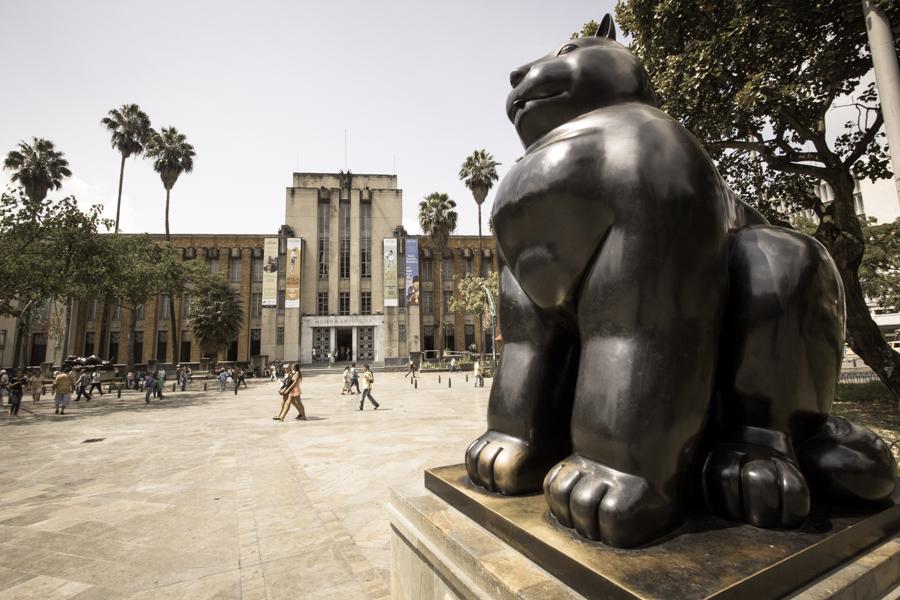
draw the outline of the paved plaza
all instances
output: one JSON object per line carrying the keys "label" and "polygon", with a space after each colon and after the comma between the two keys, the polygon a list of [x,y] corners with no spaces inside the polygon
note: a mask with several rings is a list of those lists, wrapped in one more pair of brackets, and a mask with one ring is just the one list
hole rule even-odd
{"label": "paved plaza", "polygon": [[386,507],[390,487],[422,486],[423,468],[461,462],[466,444],[483,431],[489,387],[477,389],[458,372],[448,389],[446,373],[423,375],[416,391],[400,373],[376,373],[375,396],[382,408],[357,411],[358,396],[341,396],[339,374],[305,374],[303,393],[309,421],[272,421],[279,400],[276,383],[256,382],[236,395],[211,389],[174,393],[147,406],[136,392],[73,403],[65,416],[55,416],[48,395],[35,408],[27,398],[17,419],[0,414],[0,599],[63,599],[238,598],[243,600],[292,598],[340,599],[387,598],[390,594],[390,527]]}

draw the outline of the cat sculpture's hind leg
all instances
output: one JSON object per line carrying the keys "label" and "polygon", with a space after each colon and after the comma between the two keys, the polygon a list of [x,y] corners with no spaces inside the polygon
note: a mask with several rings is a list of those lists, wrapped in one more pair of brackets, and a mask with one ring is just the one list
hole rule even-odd
{"label": "cat sculpture's hind leg", "polygon": [[507,324],[503,329],[504,347],[502,362],[491,387],[487,420],[488,430],[469,445],[465,459],[468,474],[472,482],[490,491],[511,495],[539,491],[545,475],[551,466],[570,452],[569,428],[575,365],[578,349],[576,332],[537,307],[524,292],[506,265],[500,270],[500,321]]}
{"label": "cat sculpture's hind leg", "polygon": [[721,343],[718,390],[708,434],[710,449],[703,466],[702,485],[707,509],[726,518],[763,527],[794,527],[800,525],[809,512],[811,496],[830,502],[854,502],[884,498],[893,491],[893,458],[884,443],[868,430],[829,415],[840,366],[844,323],[843,292],[836,269],[823,246],[811,238],[783,228],[762,225],[745,228],[734,234],[730,265],[730,290]]}

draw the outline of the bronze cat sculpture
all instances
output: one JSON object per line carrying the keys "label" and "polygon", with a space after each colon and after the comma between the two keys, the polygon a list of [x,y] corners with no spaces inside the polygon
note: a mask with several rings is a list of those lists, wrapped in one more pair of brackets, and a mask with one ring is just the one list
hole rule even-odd
{"label": "bronze cat sculpture", "polygon": [[767,528],[794,528],[804,523],[812,501],[858,505],[887,499],[895,488],[893,455],[871,431],[829,415],[841,361],[845,319],[843,288],[832,259],[816,240],[791,230],[773,226],[729,190],[700,143],[681,125],[657,108],[649,77],[639,61],[615,39],[615,27],[607,14],[596,36],[570,40],[550,54],[513,71],[506,111],[527,151],[498,186],[492,215],[501,262],[500,309],[504,340],[503,359],[490,394],[486,431],[466,449],[466,467],[472,483],[507,496],[543,490],[552,516],[584,537],[622,548],[647,544],[678,527],[694,504],[729,520]]}

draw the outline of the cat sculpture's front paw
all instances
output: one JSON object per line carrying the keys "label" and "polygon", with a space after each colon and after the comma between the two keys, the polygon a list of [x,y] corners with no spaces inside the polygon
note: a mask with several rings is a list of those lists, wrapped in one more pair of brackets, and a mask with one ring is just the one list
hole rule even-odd
{"label": "cat sculpture's front paw", "polygon": [[556,459],[542,456],[534,446],[526,441],[513,436],[492,430],[488,430],[469,445],[465,460],[468,475],[471,481],[489,491],[507,495],[514,495],[539,491],[544,475]]}
{"label": "cat sculpture's front paw", "polygon": [[574,453],[554,467],[544,480],[544,493],[552,513],[562,525],[573,528],[583,537],[617,547],[635,547],[659,537],[678,525],[679,515],[675,505],[645,478],[618,471]]}

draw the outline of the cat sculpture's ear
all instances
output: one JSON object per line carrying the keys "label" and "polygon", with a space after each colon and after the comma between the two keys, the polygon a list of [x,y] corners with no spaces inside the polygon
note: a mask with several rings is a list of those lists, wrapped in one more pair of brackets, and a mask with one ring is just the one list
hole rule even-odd
{"label": "cat sculpture's ear", "polygon": [[607,13],[603,18],[595,34],[596,37],[603,37],[614,41],[616,38],[616,32],[614,23],[611,15]]}

